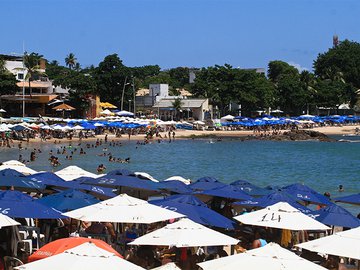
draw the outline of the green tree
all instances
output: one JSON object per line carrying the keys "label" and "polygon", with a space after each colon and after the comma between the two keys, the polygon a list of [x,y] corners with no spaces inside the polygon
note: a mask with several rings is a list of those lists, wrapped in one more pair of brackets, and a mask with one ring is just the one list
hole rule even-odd
{"label": "green tree", "polygon": [[175,111],[175,119],[178,120],[180,119],[179,114],[180,110],[181,111],[183,103],[181,99],[182,98],[176,98],[172,103],[172,105]]}
{"label": "green tree", "polygon": [[1,58],[0,59],[0,103],[1,101],[1,96],[4,95],[11,94],[15,94],[19,89],[17,85],[16,86],[17,81],[15,75],[8,71],[5,67],[5,60]]}
{"label": "green tree", "polygon": [[25,80],[28,80],[29,88],[29,92],[31,98],[32,96],[32,94],[31,81],[35,80],[39,76],[43,74],[44,73],[40,71],[40,60],[41,60],[43,56],[33,52],[29,54],[27,53],[25,53],[24,58],[24,63],[25,69],[27,72],[27,76],[26,74]]}
{"label": "green tree", "polygon": [[68,57],[67,55],[65,59],[66,66],[70,67],[69,68],[69,69],[73,69],[77,63],[77,59],[73,53],[69,53]]}

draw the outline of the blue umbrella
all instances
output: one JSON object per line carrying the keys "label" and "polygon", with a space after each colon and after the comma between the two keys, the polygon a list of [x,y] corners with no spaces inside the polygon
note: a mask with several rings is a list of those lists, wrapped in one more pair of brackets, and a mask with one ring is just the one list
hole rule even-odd
{"label": "blue umbrella", "polygon": [[62,212],[65,212],[80,208],[100,202],[100,201],[93,196],[74,189],[69,189],[59,193],[50,195],[37,200],[37,202],[56,209]]}
{"label": "blue umbrella", "polygon": [[245,180],[238,180],[233,182],[229,185],[232,185],[238,187],[242,190],[248,194],[252,196],[262,196],[267,195],[272,192],[269,191],[269,190],[256,186]]}
{"label": "blue umbrella", "polygon": [[257,207],[264,208],[279,202],[286,202],[290,204],[290,205],[303,212],[306,213],[310,212],[310,210],[304,206],[295,201],[290,195],[284,192],[278,191],[276,191],[272,193],[263,197],[251,200],[245,201],[235,202],[234,205],[244,206],[251,207]]}
{"label": "blue umbrella", "polygon": [[207,226],[211,226],[229,229],[235,229],[236,223],[229,219],[210,209],[202,202],[197,198],[191,195],[174,195],[162,200],[158,200],[150,201],[150,203],[185,215],[193,221]]}
{"label": "blue umbrella", "polygon": [[35,181],[44,185],[51,186],[63,187],[68,188],[74,188],[75,184],[71,181],[66,181],[61,178],[54,173],[50,172],[41,172],[31,175],[27,176],[28,179]]}
{"label": "blue umbrella", "polygon": [[21,177],[25,176],[25,175],[13,169],[8,169],[10,168],[2,170],[0,172],[0,176],[14,176],[18,177],[22,176]]}
{"label": "blue umbrella", "polygon": [[334,199],[335,202],[349,203],[350,204],[360,205],[360,193],[359,193],[357,194],[356,194],[340,197]]}
{"label": "blue umbrella", "polygon": [[106,187],[94,185],[95,184],[87,184],[87,182],[95,181],[95,178],[87,177],[82,177],[72,180],[71,182],[72,186],[73,189],[77,189],[92,194],[92,195],[101,199],[106,199],[111,198],[117,196],[114,192],[113,188]]}
{"label": "blue umbrella", "polygon": [[173,180],[169,181],[163,181],[158,183],[159,189],[169,190],[168,191],[184,194],[187,193],[192,193],[193,191],[189,186],[182,182],[180,181]]}
{"label": "blue umbrella", "polygon": [[316,211],[312,211],[310,215],[320,222],[327,225],[338,226],[353,228],[360,226],[360,219],[357,218],[353,216],[350,212],[343,208],[335,204],[333,204],[326,207]]}
{"label": "blue umbrella", "polygon": [[289,185],[281,189],[284,191],[288,193],[293,196],[296,200],[300,200],[318,204],[327,205],[331,204],[330,200],[325,196],[316,192],[316,191],[305,185],[297,183],[291,185]]}
{"label": "blue umbrella", "polygon": [[18,188],[22,190],[35,190],[40,191],[38,190],[43,190],[47,187],[46,186],[42,184],[32,180],[25,178],[27,177],[11,176],[13,177],[7,176],[0,176],[0,186],[3,187],[13,187],[16,189]]}
{"label": "blue umbrella", "polygon": [[1,212],[4,214],[14,218],[29,218],[50,219],[65,218],[61,213],[51,208],[41,204],[31,197],[18,191],[12,191],[0,191],[0,204]]}
{"label": "blue umbrella", "polygon": [[193,183],[189,185],[190,188],[194,190],[207,190],[216,188],[221,187],[226,185],[222,183],[217,180],[216,178],[212,177],[203,177],[201,178],[200,178]]}
{"label": "blue umbrella", "polygon": [[113,187],[126,187],[138,189],[143,190],[147,190],[158,191],[158,188],[157,183],[147,180],[142,180],[137,177],[132,176],[116,175],[105,175],[105,176],[98,178],[94,179],[90,179],[86,181],[82,182],[85,184],[89,184],[98,186]]}
{"label": "blue umbrella", "polygon": [[135,175],[134,172],[131,171],[126,169],[116,169],[118,170],[114,170],[107,173],[107,175],[120,175],[129,176],[133,176]]}
{"label": "blue umbrella", "polygon": [[201,191],[195,193],[197,194],[201,194],[225,198],[239,200],[250,200],[253,198],[243,191],[239,187],[231,185],[226,185],[221,187],[209,190]]}

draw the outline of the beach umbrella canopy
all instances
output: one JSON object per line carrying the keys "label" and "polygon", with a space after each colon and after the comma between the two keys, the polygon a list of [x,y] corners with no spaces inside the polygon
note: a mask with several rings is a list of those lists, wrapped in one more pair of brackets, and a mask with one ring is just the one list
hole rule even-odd
{"label": "beach umbrella canopy", "polygon": [[182,214],[186,216],[193,221],[206,226],[212,226],[221,228],[232,229],[236,228],[236,224],[231,220],[208,208],[206,204],[194,196],[190,195],[174,195],[166,198],[162,200],[158,200],[150,201],[150,203]]}
{"label": "beach umbrella canopy", "polygon": [[2,213],[8,216],[15,218],[33,218],[48,219],[65,218],[62,214],[54,209],[39,203],[34,199],[28,195],[22,193],[18,191],[13,191],[10,190],[6,191],[0,191],[0,205],[2,209]]}
{"label": "beach umbrella canopy", "polygon": [[67,104],[63,103],[64,104],[61,104],[52,108],[53,110],[62,111],[70,111],[75,110],[75,108]]}
{"label": "beach umbrella canopy", "polygon": [[335,204],[332,204],[328,206],[312,212],[309,216],[324,224],[328,225],[346,227],[350,228],[354,228],[360,226],[360,219],[357,218],[350,213],[350,212],[343,208]]}
{"label": "beach umbrella canopy", "polygon": [[113,222],[126,223],[141,223],[148,224],[171,219],[183,217],[184,215],[151,204],[146,201],[129,196],[126,194],[122,194],[115,197],[98,203],[65,213],[66,216],[83,221]]}
{"label": "beach umbrella canopy", "polygon": [[77,166],[69,166],[65,168],[54,173],[60,177],[64,180],[67,181],[71,181],[77,178],[85,176],[85,177],[89,177],[96,178],[101,176],[103,175],[98,175],[87,171]]}
{"label": "beach umbrella canopy", "polygon": [[232,185],[238,187],[242,190],[248,194],[252,196],[262,196],[267,195],[270,193],[269,190],[256,186],[245,180],[238,180],[233,182],[229,185]]}
{"label": "beach umbrella canopy", "polygon": [[255,269],[278,270],[294,269],[325,270],[325,268],[302,258],[275,243],[270,243],[265,246],[238,254],[204,262],[197,264],[204,270],[222,270],[245,269]]}
{"label": "beach umbrella canopy", "polygon": [[180,176],[173,176],[168,178],[162,181],[165,181],[163,182],[172,181],[178,181],[182,182],[187,185],[191,184],[191,180],[189,179],[185,179],[184,177]]}
{"label": "beach umbrella canopy", "polygon": [[134,245],[146,245],[165,246],[186,247],[209,246],[236,245],[239,241],[239,240],[218,232],[214,230],[208,228],[200,224],[196,223],[189,219],[185,218],[171,224],[169,224],[164,227],[137,238],[129,244]]}
{"label": "beach umbrella canopy", "polygon": [[315,252],[332,255],[355,259],[360,260],[360,227],[358,227],[353,229],[341,232],[335,233],[332,235],[324,237],[318,239],[303,243],[297,245],[298,247],[309,250]]}
{"label": "beach umbrella canopy", "polygon": [[130,117],[134,116],[134,113],[124,110],[117,112],[116,115],[121,116],[130,116]]}
{"label": "beach umbrella canopy", "polygon": [[267,207],[263,209],[248,213],[245,215],[240,215],[233,218],[245,224],[259,226],[275,228],[293,230],[326,230],[330,228],[321,223],[304,214],[297,209],[285,202],[280,202],[273,205]]}
{"label": "beach umbrella canopy", "polygon": [[20,270],[46,270],[50,269],[55,270],[65,270],[63,269],[72,270],[85,269],[89,270],[110,269],[118,269],[137,270],[144,269],[121,258],[116,255],[97,246],[93,242],[88,242],[67,250],[62,253],[40,260],[25,264],[17,267]]}
{"label": "beach umbrella canopy", "polygon": [[300,200],[318,204],[327,205],[331,204],[330,200],[325,196],[316,192],[316,191],[305,185],[297,183],[291,185],[289,185],[281,189],[284,191],[288,193],[293,196],[296,200]]}
{"label": "beach umbrella canopy", "polygon": [[334,201],[337,202],[347,203],[351,204],[360,205],[360,193],[356,194],[355,194],[342,197],[335,198]]}
{"label": "beach umbrella canopy", "polygon": [[126,187],[134,189],[145,190],[158,191],[158,184],[152,181],[146,181],[134,176],[125,175],[121,175],[107,174],[103,176],[95,179],[93,179],[83,182],[85,184],[89,184],[98,186],[113,187]]}
{"label": "beach umbrella canopy", "polygon": [[25,175],[20,172],[17,171],[13,169],[5,169],[0,171],[0,177],[4,176],[17,177],[25,177]]}
{"label": "beach umbrella canopy", "polygon": [[246,207],[257,207],[264,208],[273,204],[281,202],[286,202],[290,205],[304,213],[309,213],[310,211],[309,209],[295,201],[289,194],[281,191],[276,191],[274,192],[269,194],[263,197],[250,200],[242,201],[233,203],[233,205],[236,205]]}
{"label": "beach umbrella canopy", "polygon": [[159,182],[159,189],[162,189],[167,190],[173,192],[185,194],[187,193],[189,194],[193,192],[193,191],[189,186],[184,183],[180,181],[174,181],[170,180],[172,181],[163,181]]}
{"label": "beach umbrella canopy", "polygon": [[93,196],[74,189],[70,189],[58,193],[46,196],[36,201],[40,203],[58,210],[64,212],[80,208],[100,202],[100,201]]}
{"label": "beach umbrella canopy", "polygon": [[253,198],[236,186],[230,185],[225,185],[220,187],[208,190],[201,191],[194,193],[196,194],[200,194],[213,196],[237,200],[249,200],[253,199]]}
{"label": "beach umbrella canopy", "polygon": [[29,179],[41,184],[48,186],[53,186],[69,188],[74,188],[75,186],[75,184],[71,182],[63,180],[61,177],[54,173],[50,172],[40,172],[26,177]]}
{"label": "beach umbrella canopy", "polygon": [[207,190],[221,187],[225,186],[225,184],[220,182],[216,178],[212,177],[203,177],[201,178],[200,178],[193,183],[189,185],[190,188],[194,190]]}
{"label": "beach umbrella canopy", "polygon": [[29,168],[24,164],[18,161],[14,160],[10,160],[8,161],[2,162],[2,165],[0,165],[0,171],[1,171],[5,169],[10,169],[15,170],[25,175],[30,175],[38,172]]}
{"label": "beach umbrella canopy", "polygon": [[21,224],[20,223],[5,215],[0,213],[0,229],[4,227],[12,226],[16,226]]}
{"label": "beach umbrella canopy", "polygon": [[[4,176],[0,175],[0,187],[14,187],[15,189],[19,189],[25,191],[32,191],[37,190],[35,191],[43,190],[47,187],[46,186],[40,182],[35,181],[28,178],[29,177],[21,176],[15,176],[8,175],[10,176]],[[10,169],[6,169],[6,173],[8,173]]]}
{"label": "beach umbrella canopy", "polygon": [[105,115],[112,115],[113,113],[109,110],[107,109],[101,112],[100,113],[100,114]]}
{"label": "beach umbrella canopy", "polygon": [[56,240],[46,244],[32,254],[29,258],[29,262],[35,261],[47,258],[57,254],[63,253],[65,251],[85,243],[92,243],[98,247],[111,253],[121,258],[123,257],[108,244],[102,240],[96,239],[91,239],[83,237],[67,237],[69,238],[64,238]]}

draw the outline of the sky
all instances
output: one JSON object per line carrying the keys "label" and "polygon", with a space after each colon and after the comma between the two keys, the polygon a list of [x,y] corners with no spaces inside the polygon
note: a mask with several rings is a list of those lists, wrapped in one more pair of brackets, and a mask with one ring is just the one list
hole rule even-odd
{"label": "sky", "polygon": [[37,52],[49,60],[56,60],[65,66],[64,59],[70,53],[74,53],[82,67],[97,65],[108,55],[116,53],[126,66],[158,65],[163,69],[179,67],[204,67],[227,64],[242,68],[267,68],[269,61],[282,60],[302,69],[312,70],[313,62],[319,54],[327,51],[332,45],[332,35],[338,35],[340,41],[345,39],[360,42],[360,31],[359,24],[360,0],[16,0],[0,0],[0,54],[23,53],[23,46],[27,52]]}

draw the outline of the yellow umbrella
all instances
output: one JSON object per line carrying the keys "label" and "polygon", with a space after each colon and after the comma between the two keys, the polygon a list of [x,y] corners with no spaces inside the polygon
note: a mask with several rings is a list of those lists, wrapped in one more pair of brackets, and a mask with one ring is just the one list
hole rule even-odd
{"label": "yellow umbrella", "polygon": [[100,105],[102,108],[116,109],[117,107],[114,105],[108,102],[101,102]]}
{"label": "yellow umbrella", "polygon": [[62,111],[63,117],[64,119],[64,113],[65,111],[69,111],[76,110],[75,108],[71,106],[64,103],[62,104],[61,104],[51,109],[58,111]]}

